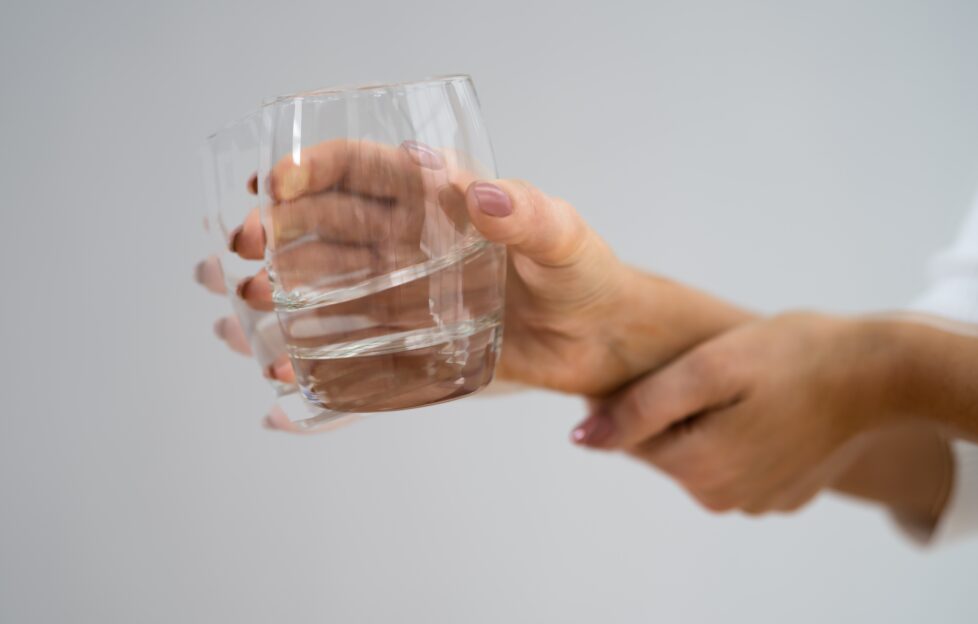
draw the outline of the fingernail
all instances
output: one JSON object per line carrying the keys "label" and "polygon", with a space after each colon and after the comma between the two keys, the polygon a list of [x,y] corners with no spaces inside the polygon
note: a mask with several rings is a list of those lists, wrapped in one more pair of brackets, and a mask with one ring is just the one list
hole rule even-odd
{"label": "fingernail", "polygon": [[501,189],[496,185],[486,182],[478,182],[469,187],[479,209],[485,214],[495,217],[504,217],[508,216],[512,213],[513,209],[512,203],[509,196]]}
{"label": "fingernail", "polygon": [[239,226],[233,230],[229,236],[228,241],[228,247],[230,251],[236,253],[237,240],[239,236],[243,230],[243,226]]}
{"label": "fingernail", "polygon": [[220,339],[224,340],[224,333],[226,318],[220,318],[214,323],[213,330],[216,336]]}
{"label": "fingernail", "polygon": [[274,431],[290,431],[290,421],[281,407],[274,404],[266,414],[262,424],[264,428]]}
{"label": "fingernail", "polygon": [[428,146],[413,140],[405,140],[401,145],[414,163],[421,167],[435,170],[445,168],[445,163],[443,157],[437,152]]}
{"label": "fingernail", "polygon": [[257,174],[253,174],[249,179],[247,185],[248,191],[252,194],[257,196],[258,190],[258,179]]}
{"label": "fingernail", "polygon": [[195,265],[194,273],[194,277],[195,281],[199,284],[204,284],[204,280],[203,277],[205,265],[206,260],[200,261]]}
{"label": "fingernail", "polygon": [[289,372],[292,370],[291,363],[287,360],[275,363],[272,366],[273,377],[278,380],[284,380],[289,376]]}
{"label": "fingernail", "polygon": [[596,413],[591,415],[576,427],[571,434],[571,438],[574,443],[587,446],[600,446],[609,442],[614,433],[614,426],[610,418],[605,415]]}
{"label": "fingernail", "polygon": [[267,365],[263,370],[263,375],[267,378],[281,381],[287,378],[291,369],[291,363],[287,360],[279,362],[274,362]]}
{"label": "fingernail", "polygon": [[252,280],[252,277],[247,277],[238,282],[236,289],[236,293],[238,297],[244,300],[246,297],[246,292]]}

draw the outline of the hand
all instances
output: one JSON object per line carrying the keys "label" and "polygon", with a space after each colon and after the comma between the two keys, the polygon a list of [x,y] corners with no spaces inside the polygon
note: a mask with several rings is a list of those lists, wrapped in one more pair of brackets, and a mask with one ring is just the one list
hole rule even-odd
{"label": "hand", "polygon": [[701,345],[602,404],[573,434],[576,441],[596,448],[620,449],[667,472],[707,508],[717,511],[740,509],[753,514],[774,510],[793,511],[814,497],[822,488],[838,479],[864,450],[870,437],[859,435],[886,425],[892,407],[885,383],[891,376],[891,349],[871,325],[854,320],[808,314],[789,314],[744,325]]}
{"label": "hand", "polygon": [[[450,156],[416,145],[395,147],[337,141],[308,148],[298,167],[288,160],[274,167],[269,180],[276,226],[295,222],[297,231],[317,229],[329,236],[295,245],[287,256],[278,251],[288,271],[322,271],[333,267],[323,263],[328,256],[334,263],[338,249],[349,255],[351,266],[365,259],[354,256],[376,241],[401,236],[409,249],[418,233],[418,205],[435,205],[455,224],[466,217],[485,238],[507,245],[509,251],[505,317],[505,339],[497,375],[504,380],[599,397],[698,342],[748,318],[745,313],[691,289],[632,269],[621,263],[567,202],[546,195],[526,182],[511,180],[480,181],[454,165]],[[267,241],[258,214],[254,212],[231,237],[231,248],[245,259],[262,258]],[[239,284],[238,293],[254,308],[271,309],[271,288],[265,270]],[[392,258],[371,256],[374,271],[390,269]],[[275,245],[289,244],[288,231],[277,231],[272,238]],[[291,370],[276,371],[278,379],[290,381]],[[339,218],[345,212],[355,214],[357,219]]]}
{"label": "hand", "polygon": [[[237,316],[231,315],[217,320],[214,325],[214,332],[232,351],[247,356],[252,356],[252,351],[248,340]],[[197,264],[195,268],[195,280],[210,292],[220,295],[226,294],[223,274],[220,262],[217,256],[212,255]]]}

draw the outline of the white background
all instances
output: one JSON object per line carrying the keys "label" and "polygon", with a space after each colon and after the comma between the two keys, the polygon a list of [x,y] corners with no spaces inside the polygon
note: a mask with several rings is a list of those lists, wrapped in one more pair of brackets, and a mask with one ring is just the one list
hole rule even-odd
{"label": "white background", "polygon": [[950,239],[978,181],[978,6],[971,1],[831,0],[804,2],[466,2],[6,2],[0,11],[0,249],[4,270],[0,436],[0,621],[6,622],[787,622],[977,622],[978,541],[924,553],[904,542],[879,512],[828,495],[796,517],[761,519],[708,515],[663,477],[637,464],[572,448],[566,434],[584,412],[577,399],[539,393],[496,399],[471,399],[421,411],[379,417],[331,435],[301,438],[263,431],[258,425],[270,398],[252,363],[227,352],[211,334],[211,323],[228,305],[192,284],[192,266],[205,251],[197,148],[203,136],[269,95],[334,84],[467,72],[475,77],[503,176],[522,177],[572,201],[625,259],[766,311],[800,306],[848,312],[901,306],[926,284],[926,257]]}

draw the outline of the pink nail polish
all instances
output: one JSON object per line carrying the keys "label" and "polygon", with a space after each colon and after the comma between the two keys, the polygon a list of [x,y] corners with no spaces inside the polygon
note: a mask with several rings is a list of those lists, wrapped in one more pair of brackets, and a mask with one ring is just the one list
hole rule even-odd
{"label": "pink nail polish", "polygon": [[291,369],[291,363],[287,360],[283,362],[275,362],[268,364],[263,370],[264,377],[281,381],[287,378]]}
{"label": "pink nail polish", "polygon": [[479,209],[485,214],[495,217],[505,217],[510,215],[514,211],[510,197],[504,191],[494,184],[487,182],[476,182],[469,187],[469,191],[474,199]]}
{"label": "pink nail polish", "polygon": [[436,170],[442,169],[446,166],[443,157],[436,151],[424,144],[411,140],[407,140],[402,142],[401,146],[407,153],[414,163],[427,169]]}
{"label": "pink nail polish", "polygon": [[583,443],[587,436],[588,427],[586,427],[587,421],[573,429],[571,433],[571,438],[572,442],[579,444]]}
{"label": "pink nail polish", "polygon": [[577,444],[595,447],[601,446],[610,441],[614,433],[614,424],[608,416],[601,414],[592,414],[572,431],[571,436],[573,442]]}
{"label": "pink nail polish", "polygon": [[247,277],[238,282],[236,288],[236,292],[237,296],[241,299],[246,299],[246,294],[248,287],[252,281],[252,277]]}
{"label": "pink nail polish", "polygon": [[228,247],[231,252],[236,253],[237,238],[241,233],[243,229],[243,226],[239,226],[233,230],[229,236],[228,241]]}
{"label": "pink nail polish", "polygon": [[273,370],[275,379],[282,380],[286,379],[288,377],[291,370],[291,363],[288,361],[284,361],[273,365]]}
{"label": "pink nail polish", "polygon": [[224,329],[226,321],[225,317],[220,318],[214,323],[213,330],[216,336],[220,339],[224,340]]}

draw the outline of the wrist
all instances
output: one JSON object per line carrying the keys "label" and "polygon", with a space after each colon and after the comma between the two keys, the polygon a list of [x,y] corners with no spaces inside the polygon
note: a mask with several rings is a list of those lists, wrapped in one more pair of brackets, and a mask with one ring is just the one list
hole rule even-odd
{"label": "wrist", "polygon": [[633,376],[642,375],[663,365],[698,344],[744,323],[755,320],[757,316],[727,302],[680,283],[626,266],[618,311],[608,324],[610,332],[608,343],[626,363]]}
{"label": "wrist", "polygon": [[965,337],[949,333],[924,323],[897,317],[880,317],[863,317],[854,321],[860,338],[855,342],[866,355],[865,361],[869,382],[876,395],[879,416],[888,422],[921,419],[940,424],[947,424],[946,413],[953,410],[961,386],[960,371],[974,369],[962,363],[962,347],[969,348],[960,341],[974,341]]}
{"label": "wrist", "polygon": [[914,383],[913,364],[915,360],[913,352],[915,348],[911,330],[902,323],[893,319],[878,317],[858,317],[845,321],[847,329],[840,335],[842,346],[840,351],[848,366],[844,367],[847,389],[850,396],[858,398],[857,405],[862,414],[863,421],[872,428],[889,425],[904,419],[908,414],[908,400],[912,392],[908,385]]}

